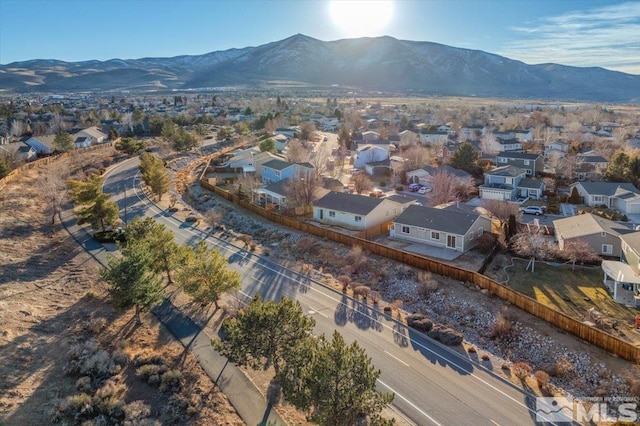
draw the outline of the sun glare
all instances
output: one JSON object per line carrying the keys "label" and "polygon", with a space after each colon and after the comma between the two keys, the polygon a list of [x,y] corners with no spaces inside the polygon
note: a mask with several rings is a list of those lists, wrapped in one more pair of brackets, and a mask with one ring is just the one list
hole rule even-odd
{"label": "sun glare", "polygon": [[371,1],[335,0],[330,2],[330,12],[333,23],[341,34],[347,37],[378,36],[385,35],[384,31],[390,22],[393,14],[393,1]]}

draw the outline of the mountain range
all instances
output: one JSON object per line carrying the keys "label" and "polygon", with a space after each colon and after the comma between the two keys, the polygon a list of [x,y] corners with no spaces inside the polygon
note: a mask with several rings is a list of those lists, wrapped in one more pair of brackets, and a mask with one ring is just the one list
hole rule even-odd
{"label": "mountain range", "polygon": [[7,92],[66,92],[126,90],[133,91],[193,90],[221,87],[234,87],[238,89],[261,88],[278,86],[326,88],[340,88],[410,95],[471,96],[507,98],[624,103],[640,103],[640,75],[632,75],[596,67],[583,68],[549,63],[532,65],[482,51],[457,48],[430,42],[399,40],[388,36],[371,38],[346,39],[327,42],[299,34],[260,46],[213,52],[201,55],[120,60],[69,62],[39,59],[0,65],[0,90]]}

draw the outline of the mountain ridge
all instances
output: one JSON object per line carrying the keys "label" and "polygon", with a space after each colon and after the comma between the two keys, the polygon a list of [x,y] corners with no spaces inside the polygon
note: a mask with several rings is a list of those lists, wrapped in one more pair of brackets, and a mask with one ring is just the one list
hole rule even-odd
{"label": "mountain ridge", "polygon": [[278,82],[297,82],[317,87],[346,87],[362,90],[399,93],[419,93],[430,95],[470,96],[624,103],[640,103],[640,76],[596,67],[577,67],[551,63],[531,65],[484,51],[453,47],[434,42],[401,40],[389,36],[343,39],[326,42],[301,34],[296,34],[285,39],[253,47],[234,48],[197,55],[182,55],[171,57],[149,57],[134,59],[89,60],[77,62],[67,62],[54,59],[36,59],[0,65],[0,89],[17,92],[138,90],[181,90],[231,86],[242,88],[261,87]]}

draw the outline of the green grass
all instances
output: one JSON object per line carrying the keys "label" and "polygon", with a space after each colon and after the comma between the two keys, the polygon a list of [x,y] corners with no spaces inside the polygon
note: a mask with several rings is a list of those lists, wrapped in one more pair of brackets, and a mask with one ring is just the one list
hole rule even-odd
{"label": "green grass", "polygon": [[614,301],[603,284],[603,271],[599,268],[587,268],[576,267],[574,272],[569,264],[558,267],[549,266],[540,262],[535,263],[535,272],[525,270],[528,261],[515,260],[515,266],[507,269],[510,277],[509,286],[513,289],[579,320],[589,320],[588,309],[592,308],[606,315],[610,320],[616,320],[621,324],[633,323],[637,312]]}

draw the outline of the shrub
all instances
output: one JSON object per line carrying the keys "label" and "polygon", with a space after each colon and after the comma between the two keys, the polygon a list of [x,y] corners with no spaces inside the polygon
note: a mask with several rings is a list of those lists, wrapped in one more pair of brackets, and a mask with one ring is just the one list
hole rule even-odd
{"label": "shrub", "polygon": [[395,188],[396,191],[403,191],[404,189],[405,188],[401,185],[397,186]]}
{"label": "shrub", "polygon": [[492,325],[491,338],[497,340],[501,340],[507,337],[511,333],[512,327],[512,323],[508,316],[506,309],[502,309],[498,314]]}
{"label": "shrub", "polygon": [[73,345],[70,352],[71,358],[65,368],[65,373],[74,376],[89,376],[94,382],[111,376],[120,370],[115,364],[107,352],[98,348],[96,340],[90,340],[80,344]]}
{"label": "shrub", "polygon": [[150,378],[153,376],[158,376],[168,370],[167,366],[163,364],[146,364],[139,367],[136,371],[136,375],[142,379],[147,381],[151,384]]}
{"label": "shrub", "polygon": [[540,370],[537,370],[534,375],[536,379],[538,386],[540,390],[549,394],[550,386],[550,378],[549,374],[544,371]]}
{"label": "shrub", "polygon": [[418,275],[418,282],[417,291],[420,296],[424,298],[428,298],[431,294],[437,290],[438,286],[438,281],[433,278],[431,272],[420,272]]}
{"label": "shrub", "polygon": [[470,346],[467,350],[468,353],[477,353],[477,350],[475,346]]}
{"label": "shrub", "polygon": [[74,395],[68,397],[59,405],[57,410],[62,417],[69,417],[76,420],[76,421],[90,418],[94,410],[91,396],[86,393],[82,393]]}
{"label": "shrub", "polygon": [[629,388],[630,393],[633,397],[640,398],[640,363],[627,370],[625,377],[626,382]]}
{"label": "shrub", "polygon": [[122,407],[125,419],[125,424],[145,424],[141,421],[147,418],[151,415],[151,411],[150,407],[146,405],[140,400],[136,400]]}
{"label": "shrub", "polygon": [[76,382],[75,386],[78,391],[85,393],[89,393],[93,391],[92,380],[91,382],[91,377],[87,376],[84,376],[79,378]]}
{"label": "shrub", "polygon": [[176,392],[180,390],[182,376],[181,372],[174,370],[168,370],[161,375],[160,382],[160,391],[164,392],[168,391],[172,392]]}
{"label": "shrub", "polygon": [[553,366],[552,372],[550,374],[557,377],[563,377],[567,375],[572,373],[575,369],[573,364],[566,356],[562,356],[557,360]]}
{"label": "shrub", "polygon": [[341,275],[337,277],[337,280],[341,283],[343,287],[343,291],[346,291],[350,282],[352,281],[350,277],[346,275]]}
{"label": "shrub", "polygon": [[370,291],[368,295],[368,298],[375,304],[379,303],[382,299],[382,295],[377,291]]}
{"label": "shrub", "polygon": [[362,296],[363,299],[367,299],[368,296],[370,292],[370,288],[367,286],[361,285],[359,286],[354,288],[353,290],[354,296]]}
{"label": "shrub", "polygon": [[497,238],[493,234],[487,233],[483,233],[477,240],[477,246],[480,251],[485,254],[491,252],[496,243]]}
{"label": "shrub", "polygon": [[481,357],[481,359],[484,361],[489,361],[490,359],[489,355],[485,353],[485,355],[484,353]]}
{"label": "shrub", "polygon": [[530,364],[529,364],[525,362],[517,362],[512,365],[511,369],[515,377],[521,380],[525,379],[532,373],[533,369]]}
{"label": "shrub", "polygon": [[439,341],[444,344],[450,346],[454,346],[459,345],[463,342],[463,337],[462,333],[460,333],[450,328],[440,325],[436,325],[427,333],[429,337]]}

